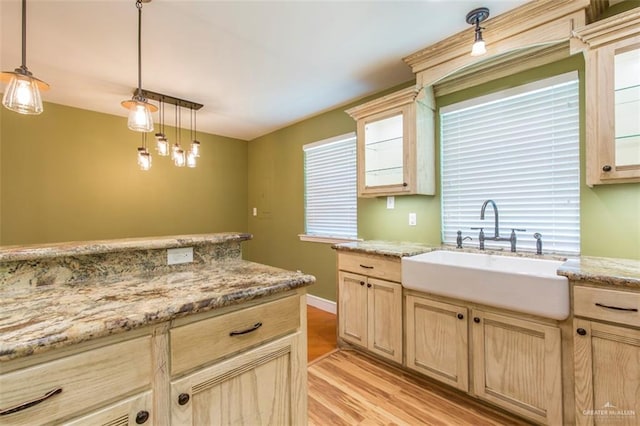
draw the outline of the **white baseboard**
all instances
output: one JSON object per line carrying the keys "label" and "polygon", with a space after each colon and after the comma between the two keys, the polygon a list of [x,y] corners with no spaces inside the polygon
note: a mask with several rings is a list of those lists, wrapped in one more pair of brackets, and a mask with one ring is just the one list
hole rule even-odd
{"label": "white baseboard", "polygon": [[307,305],[309,305],[327,312],[335,314],[337,313],[337,306],[336,302],[332,301],[309,294],[307,294]]}

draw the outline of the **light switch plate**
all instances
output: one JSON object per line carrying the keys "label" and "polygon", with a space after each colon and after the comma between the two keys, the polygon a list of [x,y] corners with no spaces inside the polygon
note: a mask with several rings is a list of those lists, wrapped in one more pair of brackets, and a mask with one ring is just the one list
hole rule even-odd
{"label": "light switch plate", "polygon": [[394,209],[395,205],[395,197],[393,196],[387,196],[387,209]]}
{"label": "light switch plate", "polygon": [[416,214],[417,213],[409,213],[409,226],[416,226],[417,221]]}
{"label": "light switch plate", "polygon": [[193,247],[186,247],[182,248],[167,249],[167,264],[170,265],[180,264],[193,262]]}

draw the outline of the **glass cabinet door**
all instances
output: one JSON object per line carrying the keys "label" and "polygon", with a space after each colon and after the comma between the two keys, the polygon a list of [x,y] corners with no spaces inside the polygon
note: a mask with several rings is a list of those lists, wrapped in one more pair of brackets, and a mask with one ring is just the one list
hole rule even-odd
{"label": "glass cabinet door", "polygon": [[364,127],[365,135],[364,141],[365,149],[365,156],[364,161],[365,169],[364,178],[366,187],[374,187],[392,185],[402,185],[404,181],[403,164],[403,114],[399,114],[394,116],[379,120],[366,123]]}
{"label": "glass cabinet door", "polygon": [[615,119],[615,166],[619,167],[640,165],[640,46],[635,46],[631,49],[626,49],[616,52],[614,58]]}

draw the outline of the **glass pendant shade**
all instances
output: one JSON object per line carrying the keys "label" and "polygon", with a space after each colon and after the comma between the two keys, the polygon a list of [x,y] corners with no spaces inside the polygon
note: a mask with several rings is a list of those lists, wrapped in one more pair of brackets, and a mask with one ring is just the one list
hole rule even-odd
{"label": "glass pendant shade", "polygon": [[158,139],[156,143],[156,149],[158,153],[159,156],[168,156],[169,154],[169,143],[167,139],[163,137],[159,139]]}
{"label": "glass pendant shade", "polygon": [[144,100],[136,99],[122,101],[122,106],[129,109],[128,124],[128,128],[131,130],[141,132],[149,132],[153,131],[154,127],[153,121],[151,113],[157,111],[158,108]]}
{"label": "glass pendant shade", "polygon": [[177,167],[184,167],[186,163],[186,159],[184,150],[180,149],[178,149],[175,153],[174,162]]}
{"label": "glass pendant shade", "polygon": [[23,114],[29,114],[36,115],[42,113],[43,106],[39,88],[39,80],[27,75],[23,75],[19,73],[2,73],[5,74],[13,74],[3,96],[2,104],[8,109]]}
{"label": "glass pendant shade", "polygon": [[472,47],[471,56],[478,56],[482,55],[486,53],[486,48],[484,40],[480,40],[475,42],[474,43]]}
{"label": "glass pendant shade", "polygon": [[196,140],[193,140],[191,144],[190,151],[192,154],[193,152],[194,157],[200,157],[200,142]]}
{"label": "glass pendant shade", "polygon": [[196,166],[196,156],[193,151],[191,151],[187,154],[186,163],[187,167],[191,168],[195,168]]}
{"label": "glass pendant shade", "polygon": [[145,147],[139,147],[138,150],[137,162],[140,169],[144,171],[148,171],[151,167],[152,162],[152,158],[150,154]]}

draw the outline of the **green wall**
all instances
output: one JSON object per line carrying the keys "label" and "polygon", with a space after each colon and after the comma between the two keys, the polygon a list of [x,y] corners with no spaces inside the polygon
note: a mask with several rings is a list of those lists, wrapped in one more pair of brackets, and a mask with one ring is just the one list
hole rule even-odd
{"label": "green wall", "polygon": [[[0,107],[0,245],[37,243],[230,231],[247,232],[247,142],[198,132],[198,137],[202,144],[202,154],[197,169],[175,168],[168,159],[154,155],[152,169],[146,172],[139,170],[136,163],[136,148],[141,144],[140,135],[127,129],[126,118],[48,103],[40,116],[24,116]],[[167,128],[167,134],[172,141],[175,129]],[[182,140],[189,140],[188,130],[183,130]]]}
{"label": "green wall", "polygon": [[[330,244],[301,242],[297,235],[304,232],[303,144],[355,131],[355,122],[343,111],[350,106],[344,106],[293,125],[249,142],[249,208],[257,206],[259,215],[248,219],[249,231],[254,234],[254,240],[248,243],[247,257],[252,260],[290,269],[298,269],[317,276],[317,284],[310,288],[309,293],[335,301],[336,281],[335,252],[330,248]],[[627,184],[609,185],[590,188],[583,184],[581,188],[581,253],[585,255],[640,259],[640,184]],[[386,210],[386,198],[359,198],[358,203],[358,234],[360,238],[370,240],[412,241],[435,245],[440,245],[440,197],[436,196],[400,196],[395,198],[395,210]],[[440,106],[576,69],[583,77],[584,63],[582,56],[578,55],[560,62],[521,73],[436,99]],[[584,170],[584,104],[581,108],[581,134],[582,170]],[[417,227],[408,227],[408,212],[417,212]],[[581,99],[584,99],[584,85],[581,81]],[[437,153],[440,146],[436,140]],[[435,173],[439,176],[439,165]]]}

